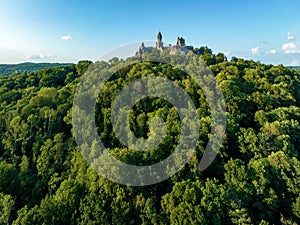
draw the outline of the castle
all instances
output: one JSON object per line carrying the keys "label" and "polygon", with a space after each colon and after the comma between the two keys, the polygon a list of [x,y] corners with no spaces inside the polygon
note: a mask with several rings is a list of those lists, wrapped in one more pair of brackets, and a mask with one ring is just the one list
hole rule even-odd
{"label": "castle", "polygon": [[[165,50],[169,51],[170,54],[174,54],[179,53],[180,55],[184,55],[188,53],[187,52],[194,49],[193,46],[187,46],[185,43],[185,39],[181,37],[179,37],[178,36],[176,45],[172,45],[164,46],[162,40],[162,35],[160,31],[157,36],[156,49],[160,51]],[[150,53],[154,47],[145,47],[144,43],[142,43],[138,50],[137,54],[141,56],[145,53],[148,52]]]}

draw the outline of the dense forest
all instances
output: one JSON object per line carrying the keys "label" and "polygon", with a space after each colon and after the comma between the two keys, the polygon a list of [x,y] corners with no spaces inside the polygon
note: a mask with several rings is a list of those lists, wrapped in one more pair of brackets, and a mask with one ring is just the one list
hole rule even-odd
{"label": "dense forest", "polygon": [[71,64],[69,63],[63,63],[65,64],[57,63],[21,63],[19,64],[0,64],[0,77],[12,76],[13,75],[22,74],[26,73],[33,72],[47,68],[51,68],[63,66],[68,66]]}
{"label": "dense forest", "polygon": [[[276,66],[233,57],[230,61],[221,53],[215,55],[209,48],[200,48],[195,51],[199,58],[203,59],[213,73],[224,94],[227,120],[226,135],[222,148],[213,163],[205,170],[200,173],[198,166],[206,145],[211,124],[209,105],[199,86],[182,70],[167,64],[145,61],[128,66],[117,72],[105,85],[97,99],[95,119],[99,136],[107,148],[119,159],[129,164],[152,164],[166,157],[171,153],[176,144],[180,126],[177,112],[171,104],[158,98],[146,98],[136,103],[129,118],[131,129],[137,137],[147,137],[149,130],[148,121],[156,115],[165,121],[168,131],[166,137],[158,148],[152,151],[138,154],[121,145],[113,133],[110,118],[111,104],[113,99],[122,88],[133,80],[145,76],[162,76],[174,81],[186,91],[194,102],[199,115],[200,135],[195,154],[185,167],[169,179],[153,185],[136,187],[115,183],[99,175],[86,163],[77,146],[72,129],[72,107],[74,94],[81,77],[90,66],[109,68],[122,60],[115,58],[107,62],[97,62],[81,61],[75,65],[43,69],[38,71],[0,79],[0,218],[0,224],[154,224],[255,224],[259,225],[276,224],[300,224],[300,123],[300,73],[280,65]],[[145,56],[151,58],[151,54],[158,54],[154,51]]]}

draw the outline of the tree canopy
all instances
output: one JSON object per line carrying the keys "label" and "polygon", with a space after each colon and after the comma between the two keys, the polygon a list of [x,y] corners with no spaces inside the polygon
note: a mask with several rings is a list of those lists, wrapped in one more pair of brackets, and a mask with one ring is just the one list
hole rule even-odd
{"label": "tree canopy", "polygon": [[[167,134],[160,145],[151,151],[137,152],[125,147],[115,136],[111,122],[111,103],[122,88],[137,78],[149,76],[158,76],[165,77],[177,83],[188,93],[195,105],[199,115],[200,133],[195,154],[185,167],[167,180],[150,186],[133,187],[114,183],[97,174],[86,162],[80,153],[72,133],[72,107],[74,94],[81,77],[90,66],[109,67],[120,60],[115,58],[109,62],[96,62],[82,61],[75,65],[51,68],[0,79],[0,224],[195,224],[300,224],[300,218],[300,123],[300,73],[282,66],[267,65],[249,60],[234,58],[229,61],[222,53],[214,55],[209,48],[202,47],[194,52],[205,61],[213,73],[225,96],[227,123],[225,141],[217,157],[207,170],[200,172],[198,166],[208,140],[211,125],[210,110],[204,93],[191,77],[180,69],[167,64],[146,61],[125,67],[111,77],[97,98],[95,119],[99,136],[112,155],[129,164],[138,165],[149,165],[160,161],[169,155],[178,141],[180,126],[178,113],[170,103],[159,98],[149,97],[141,100],[135,104],[129,116],[130,130],[138,137],[147,138],[150,132],[149,121],[157,116],[164,120],[166,124]],[[145,56],[151,58],[156,51]]]}

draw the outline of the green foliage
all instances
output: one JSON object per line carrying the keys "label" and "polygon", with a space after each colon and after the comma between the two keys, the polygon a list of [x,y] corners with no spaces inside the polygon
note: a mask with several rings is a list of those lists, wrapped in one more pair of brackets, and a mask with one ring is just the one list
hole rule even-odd
{"label": "green foliage", "polygon": [[0,224],[3,225],[9,224],[10,221],[11,223],[11,214],[13,210],[14,205],[14,201],[12,196],[10,195],[6,195],[0,192]]}
{"label": "green foliage", "polygon": [[[53,68],[48,68],[33,72],[0,79],[0,224],[163,224],[300,224],[300,135],[300,74],[295,70],[290,70],[282,66],[265,65],[258,62],[234,58],[230,62],[222,53],[215,55],[207,46],[194,50],[198,57],[205,61],[213,72],[224,94],[227,110],[227,120],[226,135],[221,151],[211,166],[203,172],[199,172],[198,167],[209,137],[211,122],[209,105],[200,87],[186,74],[180,69],[161,63],[142,62],[124,68],[116,73],[105,85],[97,99],[95,119],[99,136],[112,155],[126,163],[138,165],[149,165],[160,161],[170,155],[179,141],[181,127],[178,114],[173,106],[165,100],[151,97],[140,100],[134,106],[129,116],[130,130],[138,137],[148,138],[151,130],[159,135],[161,130],[151,128],[151,119],[158,117],[164,120],[166,125],[166,136],[157,148],[144,152],[138,152],[124,147],[115,136],[111,122],[111,103],[123,87],[141,77],[161,76],[174,81],[188,93],[195,104],[199,115],[200,133],[195,155],[185,167],[171,178],[158,184],[142,187],[132,187],[116,184],[98,175],[85,161],[79,151],[72,134],[72,108],[74,93],[81,76],[88,70],[89,66],[107,68],[123,60],[114,58],[108,62],[99,62],[92,64],[88,61],[82,61],[75,65]],[[180,60],[179,55],[171,56],[162,51],[163,56],[172,61]],[[161,53],[154,51],[144,55],[149,60]],[[144,87],[136,85],[137,92]],[[95,149],[87,154],[97,154]],[[83,97],[82,104],[86,103]]]}

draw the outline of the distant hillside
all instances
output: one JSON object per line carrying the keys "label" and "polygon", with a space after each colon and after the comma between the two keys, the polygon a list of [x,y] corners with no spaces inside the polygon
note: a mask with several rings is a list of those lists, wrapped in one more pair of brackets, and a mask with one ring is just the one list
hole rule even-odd
{"label": "distant hillside", "polygon": [[9,76],[17,74],[21,74],[31,72],[35,72],[42,69],[47,68],[51,68],[63,66],[67,66],[71,64],[71,63],[28,63],[23,63],[19,64],[0,64],[0,77]]}
{"label": "distant hillside", "polygon": [[286,68],[292,69],[298,71],[300,71],[300,66],[291,66]]}

